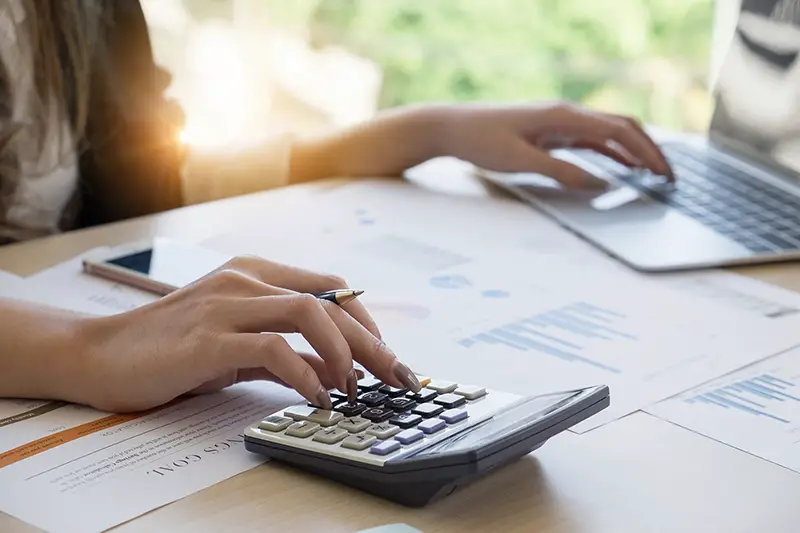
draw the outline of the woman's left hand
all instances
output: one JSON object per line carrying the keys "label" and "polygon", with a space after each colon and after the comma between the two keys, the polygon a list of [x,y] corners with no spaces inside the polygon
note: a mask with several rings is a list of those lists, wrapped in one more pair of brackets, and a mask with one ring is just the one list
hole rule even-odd
{"label": "woman's left hand", "polygon": [[634,118],[594,111],[572,104],[559,102],[537,105],[516,105],[494,106],[479,105],[451,106],[438,111],[445,126],[443,139],[442,154],[457,157],[484,169],[502,172],[535,172],[549,176],[569,188],[589,188],[604,187],[606,182],[575,165],[553,157],[547,152],[560,148],[581,148],[593,150],[632,168],[645,168],[674,182],[672,170],[660,149]]}

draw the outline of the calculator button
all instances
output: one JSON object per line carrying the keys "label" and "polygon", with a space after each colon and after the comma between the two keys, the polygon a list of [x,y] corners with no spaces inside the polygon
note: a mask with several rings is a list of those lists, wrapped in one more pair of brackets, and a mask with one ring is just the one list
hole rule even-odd
{"label": "calculator button", "polygon": [[291,425],[286,431],[286,435],[301,438],[306,438],[318,431],[322,427],[318,424],[307,421],[299,421]]}
{"label": "calculator button", "polygon": [[453,409],[446,411],[440,415],[440,418],[449,424],[452,424],[468,418],[468,414],[467,411],[458,409]]}
{"label": "calculator button", "polygon": [[438,396],[437,392],[431,389],[422,389],[417,393],[410,392],[405,396],[416,401],[419,403],[423,403],[428,402],[432,400]]}
{"label": "calculator button", "polygon": [[379,422],[383,422],[394,416],[395,413],[389,409],[374,407],[376,408],[370,408],[366,410],[360,415],[367,419],[377,423]]}
{"label": "calculator button", "polygon": [[349,434],[348,430],[334,427],[329,427],[316,432],[312,440],[326,444],[334,444],[346,438]]}
{"label": "calculator button", "polygon": [[389,420],[390,423],[398,426],[405,429],[415,426],[423,420],[421,416],[416,414],[406,413],[400,413],[395,416]]}
{"label": "calculator button", "polygon": [[384,422],[385,423],[373,424],[366,432],[367,434],[376,436],[379,439],[386,439],[391,437],[395,435],[401,431],[400,427]]}
{"label": "calculator button", "polygon": [[472,386],[465,386],[461,385],[453,393],[457,395],[462,396],[468,400],[474,400],[482,397],[486,395],[486,389],[482,387]]}
{"label": "calculator button", "polygon": [[409,410],[417,405],[415,401],[405,397],[397,397],[399,398],[394,398],[385,404],[385,407],[393,410],[399,412],[403,412]]}
{"label": "calculator button", "polygon": [[397,388],[385,385],[378,390],[382,393],[387,395],[392,398],[404,395],[408,392],[408,388]]}
{"label": "calculator button", "polygon": [[371,446],[377,442],[377,438],[375,436],[367,435],[351,435],[342,441],[342,447],[357,450],[363,450]]}
{"label": "calculator button", "polygon": [[432,434],[438,432],[446,427],[446,423],[444,420],[432,418],[432,419],[425,420],[418,425],[417,428],[427,434]]}
{"label": "calculator button", "polygon": [[261,421],[258,427],[263,430],[274,432],[282,431],[292,424],[292,419],[276,415],[274,415],[266,418]]}
{"label": "calculator button", "polygon": [[395,440],[396,440],[403,444],[409,444],[414,442],[420,439],[424,436],[423,432],[417,429],[406,429],[400,433],[395,436]]}
{"label": "calculator button", "polygon": [[347,400],[347,394],[338,390],[335,389],[328,392],[332,400],[336,401],[337,400]]}
{"label": "calculator button", "polygon": [[370,449],[370,453],[378,455],[387,455],[401,448],[400,442],[393,440],[386,440],[373,445]]}
{"label": "calculator button", "polygon": [[358,381],[358,389],[365,392],[369,391],[373,391],[377,390],[383,386],[382,382],[374,378],[364,378]]}
{"label": "calculator button", "polygon": [[420,383],[420,387],[424,388],[431,382],[431,378],[423,376],[416,375],[417,379]]}
{"label": "calculator button", "polygon": [[441,405],[447,409],[450,409],[462,406],[466,403],[466,399],[462,396],[460,396],[453,394],[444,394],[434,399],[433,402],[435,404]]}
{"label": "calculator button", "polygon": [[340,428],[346,430],[351,433],[358,433],[369,427],[371,425],[370,421],[365,419],[361,417],[353,417],[351,418],[347,418],[341,421],[338,426]]}
{"label": "calculator button", "polygon": [[445,408],[440,405],[435,404],[431,403],[424,403],[419,405],[418,405],[412,409],[412,413],[418,414],[424,418],[431,418],[437,416],[443,412]]}
{"label": "calculator button", "polygon": [[442,381],[432,380],[426,387],[440,394],[452,393],[458,386],[458,384],[453,382]]}
{"label": "calculator button", "polygon": [[294,405],[296,406],[291,406],[285,409],[283,414],[291,418],[296,421],[302,421],[306,420],[309,416],[318,410],[318,409],[314,407],[302,406]]}
{"label": "calculator button", "polygon": [[369,407],[375,407],[381,405],[390,398],[386,395],[377,391],[372,391],[361,394],[358,398],[359,401]]}
{"label": "calculator button", "polygon": [[307,417],[306,420],[319,424],[320,426],[327,427],[334,426],[342,420],[344,419],[344,415],[339,412],[323,410],[318,410]]}
{"label": "calculator button", "polygon": [[[346,401],[346,399],[339,399],[331,398],[332,404],[333,408],[334,407]],[[307,402],[307,406],[319,409],[323,409],[322,406],[317,405],[311,402]]]}
{"label": "calculator button", "polygon": [[366,409],[365,405],[361,403],[349,403],[345,402],[336,406],[334,410],[342,414],[346,417],[351,417],[359,415]]}

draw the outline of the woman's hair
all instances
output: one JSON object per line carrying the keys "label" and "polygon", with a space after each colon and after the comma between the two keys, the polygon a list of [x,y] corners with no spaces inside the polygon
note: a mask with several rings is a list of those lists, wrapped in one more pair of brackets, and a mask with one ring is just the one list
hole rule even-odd
{"label": "woman's hair", "polygon": [[19,0],[25,14],[24,21],[14,30],[18,39],[25,37],[34,63],[27,68],[33,68],[35,89],[34,100],[34,109],[29,122],[22,124],[14,123],[10,74],[5,66],[0,67],[0,131],[0,182],[6,173],[10,149],[16,135],[22,128],[30,128],[37,143],[37,150],[43,150],[48,123],[52,118],[55,105],[60,115],[69,118],[72,132],[69,146],[63,145],[63,139],[59,141],[61,154],[74,149],[82,142],[87,122],[92,72],[92,57],[96,50],[99,27],[102,17],[102,0]]}

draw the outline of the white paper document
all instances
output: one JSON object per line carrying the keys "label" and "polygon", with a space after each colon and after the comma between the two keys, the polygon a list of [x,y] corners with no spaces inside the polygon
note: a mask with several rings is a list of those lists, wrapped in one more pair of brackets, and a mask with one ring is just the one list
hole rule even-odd
{"label": "white paper document", "polygon": [[406,284],[404,294],[384,303],[377,296],[367,304],[381,311],[395,309],[396,315],[406,315],[405,320],[386,318],[378,322],[389,345],[416,371],[429,375],[528,394],[607,383],[611,390],[611,407],[575,428],[579,431],[588,430],[725,373],[800,344],[800,331],[734,309],[728,310],[708,300],[697,298],[614,272],[581,269],[554,261],[536,264],[528,254],[518,254],[491,261],[477,261],[441,271],[413,285]]}
{"label": "white paper document", "polygon": [[688,282],[685,278],[667,284],[598,262],[584,262],[523,248],[517,251],[497,246],[480,249],[461,240],[440,238],[437,230],[415,232],[381,220],[393,218],[385,212],[363,210],[331,219],[328,233],[337,235],[328,241],[310,227],[283,243],[279,237],[245,242],[229,236],[211,242],[231,253],[254,253],[307,268],[344,275],[351,286],[366,290],[361,299],[372,313],[390,347],[416,371],[428,375],[527,394],[601,384],[611,386],[611,407],[575,429],[586,431],[676,393],[800,343],[800,329],[787,328],[742,305],[725,305],[720,302],[722,291],[697,296],[696,287],[676,291],[671,285]]}
{"label": "white paper document", "polygon": [[650,414],[731,446],[791,469],[800,473],[800,349],[794,349],[724,376],[694,389],[646,408]]}
{"label": "white paper document", "polygon": [[265,459],[244,449],[242,433],[248,424],[301,399],[296,393],[271,383],[248,383],[234,386],[219,393],[187,398],[148,412],[128,414],[111,414],[60,402],[21,400],[0,401],[0,510],[45,530],[57,533],[88,533],[104,530],[207,487],[263,463]]}

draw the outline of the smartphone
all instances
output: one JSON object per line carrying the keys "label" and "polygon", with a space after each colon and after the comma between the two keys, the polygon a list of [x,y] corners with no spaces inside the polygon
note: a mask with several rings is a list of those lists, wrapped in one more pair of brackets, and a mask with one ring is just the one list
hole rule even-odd
{"label": "smartphone", "polygon": [[163,296],[189,284],[225,264],[232,256],[197,245],[164,238],[156,238],[152,240],[111,249],[100,249],[92,251],[83,258],[82,263],[85,273],[120,283]]}

